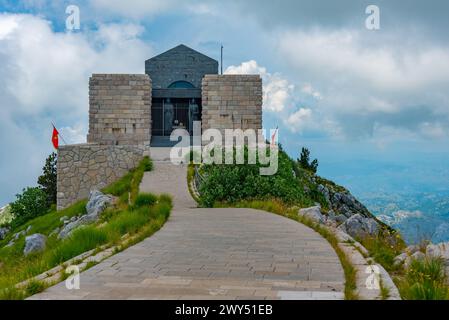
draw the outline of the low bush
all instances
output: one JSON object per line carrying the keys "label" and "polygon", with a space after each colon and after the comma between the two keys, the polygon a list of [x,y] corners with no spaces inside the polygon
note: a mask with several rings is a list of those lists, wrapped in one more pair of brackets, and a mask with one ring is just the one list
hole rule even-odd
{"label": "low bush", "polygon": [[237,202],[241,200],[261,200],[269,198],[277,198],[288,204],[300,204],[306,206],[314,205],[310,198],[305,196],[304,191],[294,175],[292,161],[285,152],[279,150],[278,165],[278,171],[273,175],[260,175],[260,168],[264,166],[256,158],[256,164],[247,164],[247,150],[245,150],[245,164],[211,164],[203,165],[201,169],[204,179],[200,187],[201,203],[204,206],[209,207],[213,206],[215,202],[219,202],[223,201],[231,203]]}
{"label": "low bush", "polygon": [[29,220],[41,215],[47,214],[49,208],[48,203],[48,199],[46,194],[41,188],[37,187],[29,187],[25,189],[24,188],[22,194],[16,194],[17,199],[10,204],[10,209],[12,214],[14,218],[12,222],[12,226],[17,226],[24,223]]}

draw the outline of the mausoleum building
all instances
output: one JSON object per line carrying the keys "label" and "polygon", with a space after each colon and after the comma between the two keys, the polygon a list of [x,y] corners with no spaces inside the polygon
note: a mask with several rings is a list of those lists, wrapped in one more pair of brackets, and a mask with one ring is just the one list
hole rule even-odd
{"label": "mausoleum building", "polygon": [[88,197],[89,191],[109,184],[121,177],[138,163],[144,154],[149,154],[157,148],[171,146],[176,142],[171,142],[169,138],[174,129],[185,129],[188,134],[193,135],[193,121],[201,121],[202,131],[210,128],[225,129],[262,129],[262,81],[259,75],[218,75],[218,62],[211,58],[184,45],[180,45],[145,61],[145,74],[93,74],[89,80],[89,128],[86,144],[60,146],[58,157],[57,205],[59,210],[79,200]]}

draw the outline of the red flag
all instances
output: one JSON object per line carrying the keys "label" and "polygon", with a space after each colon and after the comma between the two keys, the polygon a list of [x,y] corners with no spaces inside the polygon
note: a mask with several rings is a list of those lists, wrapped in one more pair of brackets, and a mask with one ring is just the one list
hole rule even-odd
{"label": "red flag", "polygon": [[59,143],[59,139],[58,137],[59,133],[55,127],[53,125],[52,141],[53,145],[55,149],[58,149]]}

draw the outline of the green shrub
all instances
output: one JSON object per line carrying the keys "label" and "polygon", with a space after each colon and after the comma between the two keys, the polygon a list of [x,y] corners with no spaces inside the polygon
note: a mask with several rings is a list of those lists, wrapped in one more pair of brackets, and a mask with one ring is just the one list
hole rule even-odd
{"label": "green shrub", "polygon": [[273,175],[265,176],[261,175],[259,170],[262,166],[257,158],[255,164],[248,164],[247,159],[247,150],[245,150],[245,164],[210,164],[201,166],[201,172],[204,178],[199,189],[201,204],[208,207],[213,206],[215,202],[219,202],[223,201],[231,203],[237,202],[243,200],[277,198],[288,204],[292,204],[313,205],[313,202],[304,196],[304,191],[298,180],[295,178],[291,160],[286,153],[280,150],[278,160],[278,171]]}
{"label": "green shrub", "polygon": [[153,205],[157,202],[158,198],[154,194],[148,193],[139,193],[136,198],[134,203],[136,207],[147,206],[149,206]]}
{"label": "green shrub", "polygon": [[23,194],[16,194],[17,200],[10,204],[11,212],[13,214],[14,218],[12,222],[12,226],[17,226],[24,223],[29,220],[44,214],[48,212],[48,208],[47,196],[41,188],[37,187],[30,187],[23,189]]}
{"label": "green shrub", "polygon": [[93,226],[88,226],[75,230],[69,238],[63,240],[61,244],[53,250],[49,259],[51,265],[56,265],[76,256],[84,252],[88,251],[106,243],[108,239],[107,233],[104,230],[98,229]]}
{"label": "green shrub", "polygon": [[409,300],[445,300],[449,299],[449,289],[447,285],[447,276],[445,273],[445,268],[444,261],[439,258],[426,258],[428,259],[419,260],[413,259],[402,282],[399,287],[402,297]]}
{"label": "green shrub", "polygon": [[171,205],[172,205],[172,196],[168,194],[164,194],[164,193],[159,195],[159,202],[164,203]]}
{"label": "green shrub", "polygon": [[310,161],[310,151],[306,148],[303,147],[301,151],[300,157],[297,161],[298,163],[303,169],[308,170],[314,173],[318,172],[317,171],[318,165],[318,160],[316,159]]}
{"label": "green shrub", "polygon": [[147,156],[145,156],[142,162],[143,168],[145,172],[152,171],[153,169],[153,163],[151,159]]}
{"label": "green shrub", "polygon": [[43,169],[43,174],[38,177],[38,183],[47,196],[47,201],[48,205],[56,204],[57,196],[57,154],[54,152],[47,157]]}

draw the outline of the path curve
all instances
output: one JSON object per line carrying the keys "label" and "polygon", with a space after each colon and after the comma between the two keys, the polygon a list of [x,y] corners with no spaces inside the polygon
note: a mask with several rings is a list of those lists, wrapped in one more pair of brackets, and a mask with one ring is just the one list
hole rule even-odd
{"label": "path curve", "polygon": [[145,173],[140,189],[145,192],[168,193],[174,195],[174,207],[169,219],[161,230],[143,241],[105,260],[81,274],[80,290],[67,290],[64,283],[60,283],[30,298],[35,299],[343,299],[344,274],[337,255],[328,242],[313,230],[293,220],[260,210],[237,208],[199,209],[186,188],[186,166],[176,166],[166,162],[155,162],[154,171]]}

